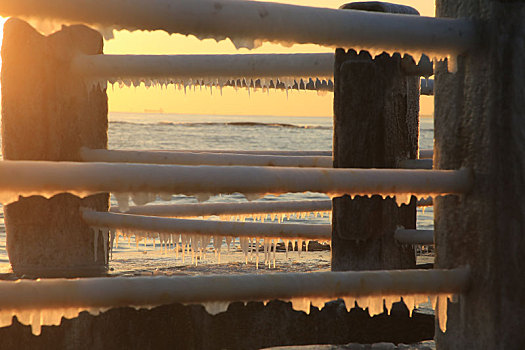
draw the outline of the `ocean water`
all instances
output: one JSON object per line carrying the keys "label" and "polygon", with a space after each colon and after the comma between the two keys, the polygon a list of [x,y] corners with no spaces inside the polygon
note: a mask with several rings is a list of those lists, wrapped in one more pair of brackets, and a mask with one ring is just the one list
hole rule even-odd
{"label": "ocean water", "polygon": [[[151,113],[109,113],[109,149],[164,150],[314,150],[330,151],[332,147],[332,118],[324,117],[243,116],[182,115]],[[246,264],[244,255],[238,248],[222,254],[222,263],[218,265],[218,257],[211,252],[195,266],[187,256],[183,263],[181,256],[177,259],[174,253],[161,251],[158,239],[155,245],[151,239],[145,246],[144,241],[137,246],[133,240],[120,240],[118,247],[113,248],[113,257],[109,264],[112,271],[117,274],[132,275],[163,273],[187,274],[247,272],[261,272],[264,268],[256,269],[253,261]],[[287,254],[277,251],[276,266],[270,271],[319,271],[330,269],[330,253],[327,249],[312,252]],[[420,121],[420,148],[432,148],[433,138],[433,118],[422,117]],[[271,196],[259,200],[281,200],[328,199],[327,195],[316,193],[286,194],[276,198]],[[431,207],[424,210],[418,209],[418,229],[433,229],[433,212]],[[5,248],[5,230],[2,213],[0,224],[0,263],[4,270],[8,267],[8,260]],[[213,196],[209,201],[218,202],[247,201],[242,194]],[[288,222],[303,222],[325,224],[330,224],[329,216],[322,217],[292,218]],[[198,201],[194,198],[180,195],[174,195],[170,203],[193,203]],[[118,206],[112,195],[111,206]],[[158,199],[158,203],[168,203]]]}

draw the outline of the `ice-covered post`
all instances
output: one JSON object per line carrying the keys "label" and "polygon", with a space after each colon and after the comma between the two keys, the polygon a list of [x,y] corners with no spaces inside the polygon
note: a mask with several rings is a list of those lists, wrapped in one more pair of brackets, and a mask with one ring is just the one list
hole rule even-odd
{"label": "ice-covered post", "polygon": [[[403,70],[410,58],[403,59],[399,54],[390,55],[384,54],[372,58],[368,52],[363,51],[358,54],[353,50],[346,51],[337,48],[334,71],[334,121],[333,160],[334,168],[395,168],[400,160],[417,158],[418,139],[419,89],[419,76],[411,76]],[[354,200],[348,196],[333,198],[332,239],[332,270],[366,270],[412,268],[416,265],[413,247],[399,244],[394,238],[396,227],[400,225],[406,228],[415,228],[416,220],[416,200],[413,196],[410,204],[398,208],[393,199],[384,199],[377,195],[370,198],[357,196]],[[364,2],[345,5],[341,8],[372,11],[404,13],[418,15],[417,11],[410,7],[376,2]]]}
{"label": "ice-covered post", "polygon": [[441,268],[469,265],[471,270],[471,284],[467,292],[461,295],[458,304],[449,304],[447,332],[443,334],[437,329],[436,339],[438,349],[516,349],[523,348],[525,323],[523,315],[525,311],[525,132],[525,60],[525,2],[470,0],[461,1],[437,0],[437,15],[441,17],[473,18],[479,25],[480,47],[458,57],[456,73],[447,71],[445,64],[437,64],[435,87],[435,141],[434,166],[440,169],[455,169],[466,167],[473,170],[473,190],[464,196],[446,196],[435,201],[435,215],[436,265]]}
{"label": "ice-covered post", "polygon": [[[93,148],[107,148],[107,97],[105,89],[88,85],[77,75],[69,71],[71,59],[76,53],[91,54],[102,54],[103,40],[99,33],[84,26],[69,26],[47,37],[41,35],[25,22],[17,19],[10,19],[5,23],[2,50],[1,88],[2,92],[2,149],[4,160],[33,160],[80,161],[79,150],[82,146]],[[101,194],[81,199],[70,194],[60,194],[48,199],[38,196],[23,198],[4,207],[8,254],[14,272],[19,275],[36,276],[74,276],[97,275],[105,272],[107,264],[104,255],[104,240],[101,236],[96,242],[92,230],[82,221],[79,207],[84,206],[103,211],[108,210],[108,194]],[[94,249],[97,250],[98,260],[94,260]]]}

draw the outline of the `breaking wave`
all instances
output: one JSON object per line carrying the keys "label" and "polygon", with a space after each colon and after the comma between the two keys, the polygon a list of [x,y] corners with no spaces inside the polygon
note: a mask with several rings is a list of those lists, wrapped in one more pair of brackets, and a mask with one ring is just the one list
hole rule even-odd
{"label": "breaking wave", "polygon": [[183,122],[175,122],[165,121],[150,123],[146,123],[123,121],[110,121],[111,124],[132,125],[147,125],[170,126],[195,127],[222,126],[247,127],[261,127],[284,128],[311,129],[319,129],[330,130],[332,127],[317,125],[300,125],[285,123],[274,123],[252,122]]}

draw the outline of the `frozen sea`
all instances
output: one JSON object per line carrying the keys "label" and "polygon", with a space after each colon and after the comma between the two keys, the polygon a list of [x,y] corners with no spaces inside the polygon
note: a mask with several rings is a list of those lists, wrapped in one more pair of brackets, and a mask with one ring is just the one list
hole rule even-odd
{"label": "frozen sea", "polygon": [[[332,146],[332,118],[324,117],[247,116],[180,115],[156,113],[109,113],[109,149],[164,150],[313,150],[331,151]],[[184,262],[173,253],[160,250],[158,239],[155,247],[151,240],[146,246],[142,243],[137,247],[133,240],[128,244],[127,240],[121,240],[119,246],[113,250],[113,257],[109,264],[112,273],[124,275],[229,273],[263,272],[268,270],[263,267],[256,270],[253,261],[246,264],[243,253],[237,249],[233,249],[227,254],[221,254],[222,263],[218,264],[217,259],[211,250],[197,266],[187,257]],[[330,269],[330,253],[327,249],[318,251],[288,254],[277,251],[276,267],[270,271],[321,271]],[[420,149],[432,148],[433,138],[433,118],[423,116],[420,120]],[[433,229],[433,208],[427,208],[424,212],[418,208],[418,229]],[[6,273],[9,267],[5,244],[5,230],[2,213],[0,224],[0,262],[3,269]],[[288,194],[276,198],[272,197],[259,199],[286,200],[317,199],[329,199],[324,194],[314,193]],[[244,195],[239,194],[211,197],[210,202],[220,202],[245,201]],[[329,217],[322,217],[300,219],[292,218],[289,222],[302,222],[330,224]],[[173,195],[171,203],[193,203],[198,201],[194,198],[180,195]],[[112,196],[111,205],[116,206],[116,202]],[[423,263],[432,257],[422,257]]]}

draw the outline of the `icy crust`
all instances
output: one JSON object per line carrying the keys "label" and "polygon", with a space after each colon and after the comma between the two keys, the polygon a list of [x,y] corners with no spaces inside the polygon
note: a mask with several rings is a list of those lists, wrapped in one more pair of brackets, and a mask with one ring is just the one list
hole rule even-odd
{"label": "icy crust", "polygon": [[[157,197],[163,200],[171,200],[171,194],[162,194],[158,195],[150,193],[137,193],[133,194],[127,193],[114,193],[115,198],[117,201],[120,212],[126,212],[129,210],[130,204],[129,206],[130,199],[137,205],[144,205],[155,201]],[[423,202],[432,202],[434,198],[439,196],[439,194],[431,194],[418,196],[411,193],[400,193],[396,194],[381,194],[382,199],[393,198],[398,206],[405,205],[409,205],[413,197]],[[244,193],[245,197],[250,201],[256,200],[268,195],[274,195],[278,196],[284,193],[268,193],[264,194],[254,193]],[[353,199],[357,196],[361,196],[371,198],[374,194],[363,193],[359,194],[333,193],[326,193],[332,199],[346,195],[349,195]],[[201,193],[197,194],[191,194],[200,202],[206,202],[211,196],[216,195],[211,193]],[[283,215],[288,216],[294,213],[282,213]],[[261,219],[263,223],[266,217]]]}
{"label": "icy crust", "polygon": [[21,324],[31,326],[32,335],[40,335],[42,326],[59,326],[63,319],[72,319],[78,317],[79,314],[84,311],[88,311],[92,315],[96,316],[103,312],[109,310],[109,308],[52,308],[48,309],[26,309],[22,310],[16,309],[4,309],[0,310],[0,327],[7,327],[12,325],[14,315]]}
{"label": "icy crust", "polygon": [[276,90],[295,91],[301,91],[315,90],[320,95],[333,91],[334,87],[332,78],[319,76],[317,77],[287,77],[273,78],[251,77],[232,77],[222,78],[198,77],[181,79],[177,77],[153,78],[146,77],[134,78],[110,77],[106,79],[87,79],[87,86],[91,88],[99,86],[105,88],[107,82],[111,85],[113,90],[117,85],[119,88],[130,87],[143,87],[148,88],[152,87],[164,89],[168,89],[169,86],[173,86],[175,90],[184,91],[185,95],[190,90],[194,91],[198,88],[200,92],[204,88],[212,94],[214,90],[222,95],[222,91],[224,87],[232,87],[237,91],[240,89],[245,89],[250,93],[259,91],[268,93],[272,89]]}
{"label": "icy crust", "polygon": [[[436,315],[441,331],[446,332],[447,312],[447,301],[457,302],[457,295],[447,294],[435,294],[433,295],[413,295],[349,296],[342,297],[348,311],[356,306],[368,310],[370,317],[385,312],[390,313],[392,303],[403,301],[412,315],[412,311],[423,304],[431,306],[436,311]],[[94,308],[73,307],[68,308],[26,309],[0,309],[0,328],[12,325],[14,315],[21,324],[31,326],[32,335],[40,335],[42,326],[59,326],[63,318],[68,319],[76,318],[81,312],[86,311],[95,317],[111,308],[92,307]],[[281,300],[291,302],[293,310],[302,311],[309,314],[311,307],[322,309],[326,303],[334,300],[334,298],[294,298]],[[211,301],[201,303],[209,314],[214,315],[227,311],[230,301]],[[138,307],[129,305],[138,309],[150,309],[156,305]],[[184,303],[188,306],[196,303]],[[264,300],[265,305],[269,300]]]}
{"label": "icy crust", "polygon": [[[157,194],[148,192],[141,192],[132,194],[128,193],[114,193],[120,212],[128,212],[130,199],[137,205],[144,205],[156,201],[158,198],[162,200],[171,200],[173,194],[165,193],[161,193]],[[42,196],[48,199],[58,194],[63,193],[63,191],[48,191],[44,190],[40,191],[0,191],[0,204],[5,205],[18,201],[20,197]],[[403,194],[380,194],[383,199],[390,198],[394,198],[398,206],[409,204],[413,195],[420,200],[432,200],[442,194],[431,194],[419,195],[418,198],[416,194],[408,193]],[[272,195],[279,196],[286,193],[282,192],[270,192],[265,194],[255,193],[245,193],[246,198],[251,201],[262,198],[267,195]],[[200,202],[206,201],[211,197],[220,193],[196,193],[188,192],[183,194],[193,196]],[[361,196],[371,198],[372,195],[367,193],[354,194],[340,193],[326,193],[331,199],[348,195],[353,199],[357,196]],[[67,191],[78,197],[83,198],[100,192],[76,191]]]}

